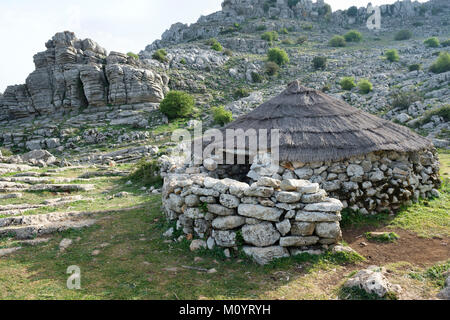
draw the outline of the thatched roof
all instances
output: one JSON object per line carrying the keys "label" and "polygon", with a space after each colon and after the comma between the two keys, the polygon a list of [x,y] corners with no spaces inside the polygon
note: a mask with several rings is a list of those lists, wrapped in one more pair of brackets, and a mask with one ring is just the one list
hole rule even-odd
{"label": "thatched roof", "polygon": [[408,152],[420,150],[432,147],[431,141],[413,132],[409,129],[365,112],[335,98],[329,96],[319,91],[302,86],[299,81],[293,81],[284,92],[263,104],[248,114],[227,125],[224,129],[241,129],[246,130],[250,128],[257,130],[262,129],[280,129],[279,153],[281,161],[299,161],[304,162],[335,161],[376,151],[389,151]]}

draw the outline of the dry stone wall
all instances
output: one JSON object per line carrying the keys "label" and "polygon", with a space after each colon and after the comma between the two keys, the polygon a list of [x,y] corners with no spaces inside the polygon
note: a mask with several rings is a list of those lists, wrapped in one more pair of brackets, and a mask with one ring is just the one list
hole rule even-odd
{"label": "dry stone wall", "polygon": [[276,258],[286,257],[337,243],[341,237],[340,225],[342,204],[339,200],[328,198],[326,192],[320,188],[319,184],[297,179],[275,179],[263,176],[251,185],[231,179],[214,179],[205,174],[166,174],[163,190],[163,208],[168,219],[177,221],[176,228],[199,239],[201,245],[212,250],[215,246],[230,250],[243,246],[243,251],[260,264],[265,264]]}

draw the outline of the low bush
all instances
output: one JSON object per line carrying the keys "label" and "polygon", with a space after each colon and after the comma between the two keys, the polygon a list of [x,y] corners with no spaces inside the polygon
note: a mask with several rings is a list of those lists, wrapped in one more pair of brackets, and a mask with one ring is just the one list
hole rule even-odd
{"label": "low bush", "polygon": [[278,64],[274,63],[275,62],[268,61],[265,65],[265,69],[266,73],[270,76],[274,76],[278,74],[280,68]]}
{"label": "low bush", "polygon": [[169,119],[173,119],[187,116],[192,113],[194,106],[195,102],[193,97],[185,92],[177,91],[170,91],[163,100],[160,105],[160,109]]}
{"label": "low bush", "polygon": [[369,80],[365,79],[361,80],[358,83],[359,92],[365,94],[367,94],[373,90],[373,86],[371,82]]}
{"label": "low bush", "polygon": [[422,99],[421,95],[414,91],[397,91],[392,94],[393,101],[392,102],[392,107],[394,108],[405,109],[409,107],[414,102],[422,100]]}
{"label": "low bush", "polygon": [[282,44],[287,45],[292,45],[295,43],[289,38],[284,39],[282,40]]}
{"label": "low bush", "polygon": [[424,44],[428,47],[432,48],[436,48],[440,46],[440,42],[438,38],[436,37],[431,37],[424,41]]}
{"label": "low bush", "polygon": [[155,51],[152,56],[153,59],[158,60],[158,61],[163,63],[168,61],[167,54],[167,53],[164,49],[160,49],[156,51]]}
{"label": "low bush", "polygon": [[2,147],[0,147],[0,154],[4,157],[9,157],[13,155],[12,151],[6,148]]}
{"label": "low bush", "polygon": [[132,52],[128,52],[127,55],[128,56],[135,59],[135,60],[139,60],[139,56],[136,54]]}
{"label": "low bush", "polygon": [[390,49],[392,50],[387,50],[385,53],[386,59],[391,62],[398,62],[400,59],[400,57],[397,50],[395,49]]}
{"label": "low bush", "polygon": [[434,73],[441,73],[445,72],[450,71],[450,54],[447,52],[441,52],[439,55],[438,59],[432,65],[430,68],[430,71]]}
{"label": "low bush", "polygon": [[262,34],[261,39],[271,43],[278,40],[278,33],[275,31],[269,31]]}
{"label": "low bush", "polygon": [[441,45],[444,47],[449,47],[450,45],[450,39],[447,40],[443,41],[442,41]]}
{"label": "low bush", "polygon": [[350,90],[356,87],[355,81],[353,77],[345,77],[341,79],[340,84],[343,90]]}
{"label": "low bush", "polygon": [[296,39],[296,43],[300,45],[305,43],[308,39],[308,37],[306,36],[301,36]]}
{"label": "low bush", "polygon": [[233,97],[236,99],[240,99],[246,97],[248,97],[250,95],[250,91],[244,88],[237,88],[233,93]]}
{"label": "low bush", "polygon": [[309,31],[313,29],[313,25],[311,24],[304,24],[303,26],[302,24],[302,29],[305,30]]}
{"label": "low bush", "polygon": [[345,34],[344,37],[347,42],[361,42],[363,38],[360,32],[359,32],[355,30],[351,30]]}
{"label": "low bush", "polygon": [[330,46],[335,47],[345,47],[346,45],[346,41],[344,37],[342,36],[337,35],[330,39],[329,44]]}
{"label": "low bush", "polygon": [[212,38],[208,40],[207,39],[206,44],[210,46],[212,50],[214,50],[220,52],[224,49],[223,48],[219,41],[216,39],[214,38]]}
{"label": "low bush", "polygon": [[411,72],[413,71],[417,71],[421,69],[422,67],[422,65],[420,64],[412,64],[408,66],[408,70]]}
{"label": "low bush", "polygon": [[322,56],[317,56],[313,58],[313,66],[315,70],[322,70],[326,68],[327,64],[327,58]]}
{"label": "low bush", "polygon": [[274,62],[278,64],[280,66],[289,63],[289,57],[285,50],[278,48],[270,48],[268,52],[268,61]]}
{"label": "low bush", "polygon": [[146,186],[153,186],[158,188],[163,185],[163,180],[160,174],[160,168],[156,160],[151,160],[143,159],[137,163],[135,168],[132,172],[128,178],[132,181],[136,183],[141,183]]}
{"label": "low bush", "polygon": [[450,121],[450,105],[446,105],[439,107],[428,111],[421,117],[419,121],[417,121],[414,125],[418,127],[431,121],[432,116],[438,116],[443,118],[444,122],[446,122]]}
{"label": "low bush", "polygon": [[286,29],[288,28],[282,28],[280,31],[281,34],[287,34],[290,32]]}
{"label": "low bush", "polygon": [[212,108],[214,122],[222,126],[232,121],[233,119],[232,113],[229,111],[224,109],[224,107],[216,107]]}
{"label": "low bush", "polygon": [[229,57],[232,57],[233,55],[233,54],[232,50],[228,49],[224,49],[223,54]]}
{"label": "low bush", "polygon": [[258,25],[256,28],[257,31],[264,31],[268,28],[264,25]]}
{"label": "low bush", "polygon": [[407,40],[412,38],[412,32],[408,30],[399,30],[395,35],[394,39],[398,41]]}
{"label": "low bush", "polygon": [[263,81],[263,76],[260,74],[256,72],[251,72],[252,81],[255,83],[262,83]]}

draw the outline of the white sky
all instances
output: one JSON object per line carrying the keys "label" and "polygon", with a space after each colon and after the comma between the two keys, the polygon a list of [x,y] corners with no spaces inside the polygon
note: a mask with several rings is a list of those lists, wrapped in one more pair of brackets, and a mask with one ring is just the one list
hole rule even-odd
{"label": "white sky", "polygon": [[[137,53],[155,40],[160,38],[161,34],[175,22],[191,23],[196,22],[200,15],[206,15],[221,9],[222,0],[79,0],[75,1],[61,0],[0,0],[0,38],[2,42],[0,53],[0,93],[9,85],[24,83],[27,76],[34,70],[33,55],[45,49],[45,43],[57,32],[68,30],[73,31],[79,39],[90,38],[98,43],[109,51],[127,52],[132,51]],[[369,1],[373,4],[393,3],[395,0],[327,0],[334,10],[345,9],[353,5],[366,6]]]}

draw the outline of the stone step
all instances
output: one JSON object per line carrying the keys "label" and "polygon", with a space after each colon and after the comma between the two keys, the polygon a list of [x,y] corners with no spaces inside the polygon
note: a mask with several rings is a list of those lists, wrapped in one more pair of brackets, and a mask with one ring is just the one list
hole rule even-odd
{"label": "stone step", "polygon": [[21,240],[28,239],[32,239],[44,235],[65,231],[71,229],[79,229],[87,227],[92,225],[97,221],[94,219],[86,219],[82,220],[70,220],[54,222],[42,223],[44,224],[11,226],[8,227],[0,228],[0,236],[8,237],[12,237]]}

